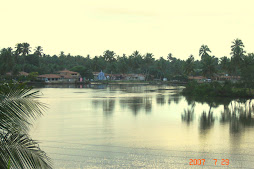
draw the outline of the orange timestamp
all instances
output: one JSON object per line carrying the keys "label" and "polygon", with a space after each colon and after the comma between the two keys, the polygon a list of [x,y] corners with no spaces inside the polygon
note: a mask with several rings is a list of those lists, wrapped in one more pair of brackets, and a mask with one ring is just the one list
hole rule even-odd
{"label": "orange timestamp", "polygon": [[[207,160],[204,159],[190,159],[189,164],[190,165],[205,165],[205,161]],[[220,165],[229,165],[229,159],[222,159],[218,161],[218,159],[212,159],[214,160],[214,164],[217,165],[217,164]]]}

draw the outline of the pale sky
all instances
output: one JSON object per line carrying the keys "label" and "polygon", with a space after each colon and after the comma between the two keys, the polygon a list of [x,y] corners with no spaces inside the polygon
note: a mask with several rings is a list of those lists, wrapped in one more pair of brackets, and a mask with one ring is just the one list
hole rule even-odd
{"label": "pale sky", "polygon": [[96,55],[102,55],[105,50],[112,50],[119,55],[125,54],[130,55],[135,49],[144,54],[148,52],[153,53],[155,58],[162,56],[166,57],[168,53],[172,53],[174,57],[185,59],[192,53],[198,60],[198,50],[202,44],[206,44],[211,50],[213,55],[217,57],[230,56],[230,47],[234,39],[238,38],[242,40],[248,53],[254,52],[254,0],[21,0],[0,0],[0,48],[7,47],[14,47],[16,43],[28,42],[33,48],[39,45],[43,47],[44,53],[52,55],[54,54],[59,55],[60,51],[64,51],[66,54],[86,56],[88,53],[92,57]]}

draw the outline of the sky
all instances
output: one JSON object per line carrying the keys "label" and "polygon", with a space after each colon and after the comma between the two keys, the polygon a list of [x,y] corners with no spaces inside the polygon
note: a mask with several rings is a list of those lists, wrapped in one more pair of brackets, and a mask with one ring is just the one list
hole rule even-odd
{"label": "sky", "polygon": [[153,53],[155,58],[165,57],[171,52],[175,58],[186,59],[192,54],[197,59],[199,59],[198,52],[202,44],[208,45],[214,55],[219,58],[225,56],[230,57],[230,47],[234,39],[238,38],[242,40],[248,53],[254,52],[254,12],[253,8],[254,4],[254,0],[164,0],[21,0],[0,0],[0,48],[9,47],[14,48],[17,43],[27,42],[31,45],[32,50],[37,46],[42,46],[45,54],[59,55],[62,50],[66,54],[87,56],[88,53],[92,57],[102,55],[105,50],[113,50],[116,54],[121,56],[123,53],[129,55],[137,50],[143,54],[148,53]]}

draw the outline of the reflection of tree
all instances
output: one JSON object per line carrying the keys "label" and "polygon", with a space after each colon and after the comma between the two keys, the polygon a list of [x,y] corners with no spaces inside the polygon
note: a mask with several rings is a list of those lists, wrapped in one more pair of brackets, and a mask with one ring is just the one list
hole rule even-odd
{"label": "reflection of tree", "polygon": [[215,119],[213,115],[213,112],[211,110],[211,106],[210,109],[208,113],[206,111],[202,111],[204,112],[201,114],[200,121],[200,130],[204,132],[212,127],[214,123]]}
{"label": "reflection of tree", "polygon": [[151,113],[152,105],[152,100],[148,97],[144,97],[146,98],[143,98],[145,105],[145,109],[146,113]]}
{"label": "reflection of tree", "polygon": [[126,99],[120,100],[120,104],[122,108],[126,108],[124,107],[128,106],[128,108],[132,111],[135,116],[143,109],[144,109],[146,113],[152,112],[151,111],[152,106],[152,102],[151,98],[147,97],[131,97]]}
{"label": "reflection of tree", "polygon": [[107,100],[103,100],[103,112],[107,115],[112,114],[115,106],[115,100],[113,99],[105,99]]}
{"label": "reflection of tree", "polygon": [[100,103],[99,100],[95,99],[91,101],[93,102],[92,103],[93,107],[97,109]]}
{"label": "reflection of tree", "polygon": [[252,117],[254,108],[252,104],[251,105],[251,100],[238,100],[230,103],[231,106],[226,108],[224,106],[224,110],[221,114],[220,122],[223,124],[225,123],[229,123],[230,129],[230,133],[234,134],[236,133],[240,133],[243,128],[243,127],[254,126],[254,120]]}
{"label": "reflection of tree", "polygon": [[219,105],[223,105],[228,106],[233,99],[229,98],[221,98],[217,97],[217,98],[210,97],[206,97],[192,96],[185,96],[185,98],[189,105],[190,104],[193,102],[196,102],[204,104],[205,103],[209,105],[209,107],[213,107],[211,108],[218,107]]}
{"label": "reflection of tree", "polygon": [[186,122],[189,126],[190,122],[194,121],[193,120],[194,114],[194,109],[185,109],[183,114],[181,115],[182,119],[182,121]]}
{"label": "reflection of tree", "polygon": [[168,101],[168,105],[172,104],[171,103],[171,98],[169,98]]}
{"label": "reflection of tree", "polygon": [[92,101],[93,107],[95,108],[99,108],[97,107],[102,106],[103,112],[106,114],[104,115],[109,115],[113,113],[114,112],[115,104],[115,100],[113,99],[104,98],[106,99],[99,100],[97,99]]}
{"label": "reflection of tree", "polygon": [[183,112],[181,116],[183,122],[186,122],[188,126],[190,123],[191,122],[192,122],[194,118],[194,114],[195,102],[193,102],[191,106],[191,108],[188,108],[184,110],[184,114]]}
{"label": "reflection of tree", "polygon": [[165,103],[165,96],[161,94],[159,94],[156,96],[156,100],[157,104],[159,104],[164,105]]}

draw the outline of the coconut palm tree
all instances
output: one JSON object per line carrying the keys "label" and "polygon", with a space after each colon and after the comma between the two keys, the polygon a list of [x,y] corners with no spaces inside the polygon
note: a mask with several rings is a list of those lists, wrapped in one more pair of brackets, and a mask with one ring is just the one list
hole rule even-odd
{"label": "coconut palm tree", "polygon": [[217,63],[216,58],[213,56],[209,56],[209,55],[205,57],[202,60],[202,71],[204,76],[208,78],[210,78],[214,76],[214,75],[217,71],[216,67]]}
{"label": "coconut palm tree", "polygon": [[15,45],[17,55],[20,55],[22,53],[22,49],[23,47],[22,43],[18,43],[17,45],[16,43],[16,47]]}
{"label": "coconut palm tree", "polygon": [[43,52],[43,50],[41,46],[37,46],[34,51],[34,55],[35,54],[39,56],[42,56]]}
{"label": "coconut palm tree", "polygon": [[167,57],[168,61],[170,61],[171,62],[173,57],[172,53],[169,53]]}
{"label": "coconut palm tree", "polygon": [[28,88],[23,85],[19,84],[1,84],[0,87],[0,169],[15,168],[52,168],[50,159],[39,147],[37,142],[31,139],[28,134],[28,129],[31,124],[31,120],[35,119],[38,115],[42,115],[42,111],[45,109],[45,105],[36,100],[38,97],[38,91],[32,91],[31,88]]}
{"label": "coconut palm tree", "polygon": [[189,75],[194,72],[194,59],[193,55],[190,55],[188,59],[186,61],[184,67],[184,71],[186,75]]}
{"label": "coconut palm tree", "polygon": [[232,43],[234,44],[231,47],[231,52],[232,58],[234,62],[238,66],[240,65],[243,58],[245,52],[243,48],[244,48],[244,46],[242,40],[238,39],[235,39]]}
{"label": "coconut palm tree", "polygon": [[202,60],[204,57],[209,55],[208,52],[212,52],[211,51],[207,45],[202,45],[199,51],[199,57],[200,55]]}
{"label": "coconut palm tree", "polygon": [[31,44],[29,44],[25,42],[26,43],[22,43],[22,54],[24,55],[28,55],[29,53],[30,51],[31,53],[30,47],[31,49],[30,45]]}
{"label": "coconut palm tree", "polygon": [[14,63],[14,58],[12,50],[13,49],[9,47],[7,48],[3,48],[0,52],[0,59],[1,65],[0,63],[1,69],[1,73],[3,73],[3,74],[9,71],[13,71],[12,70]]}

